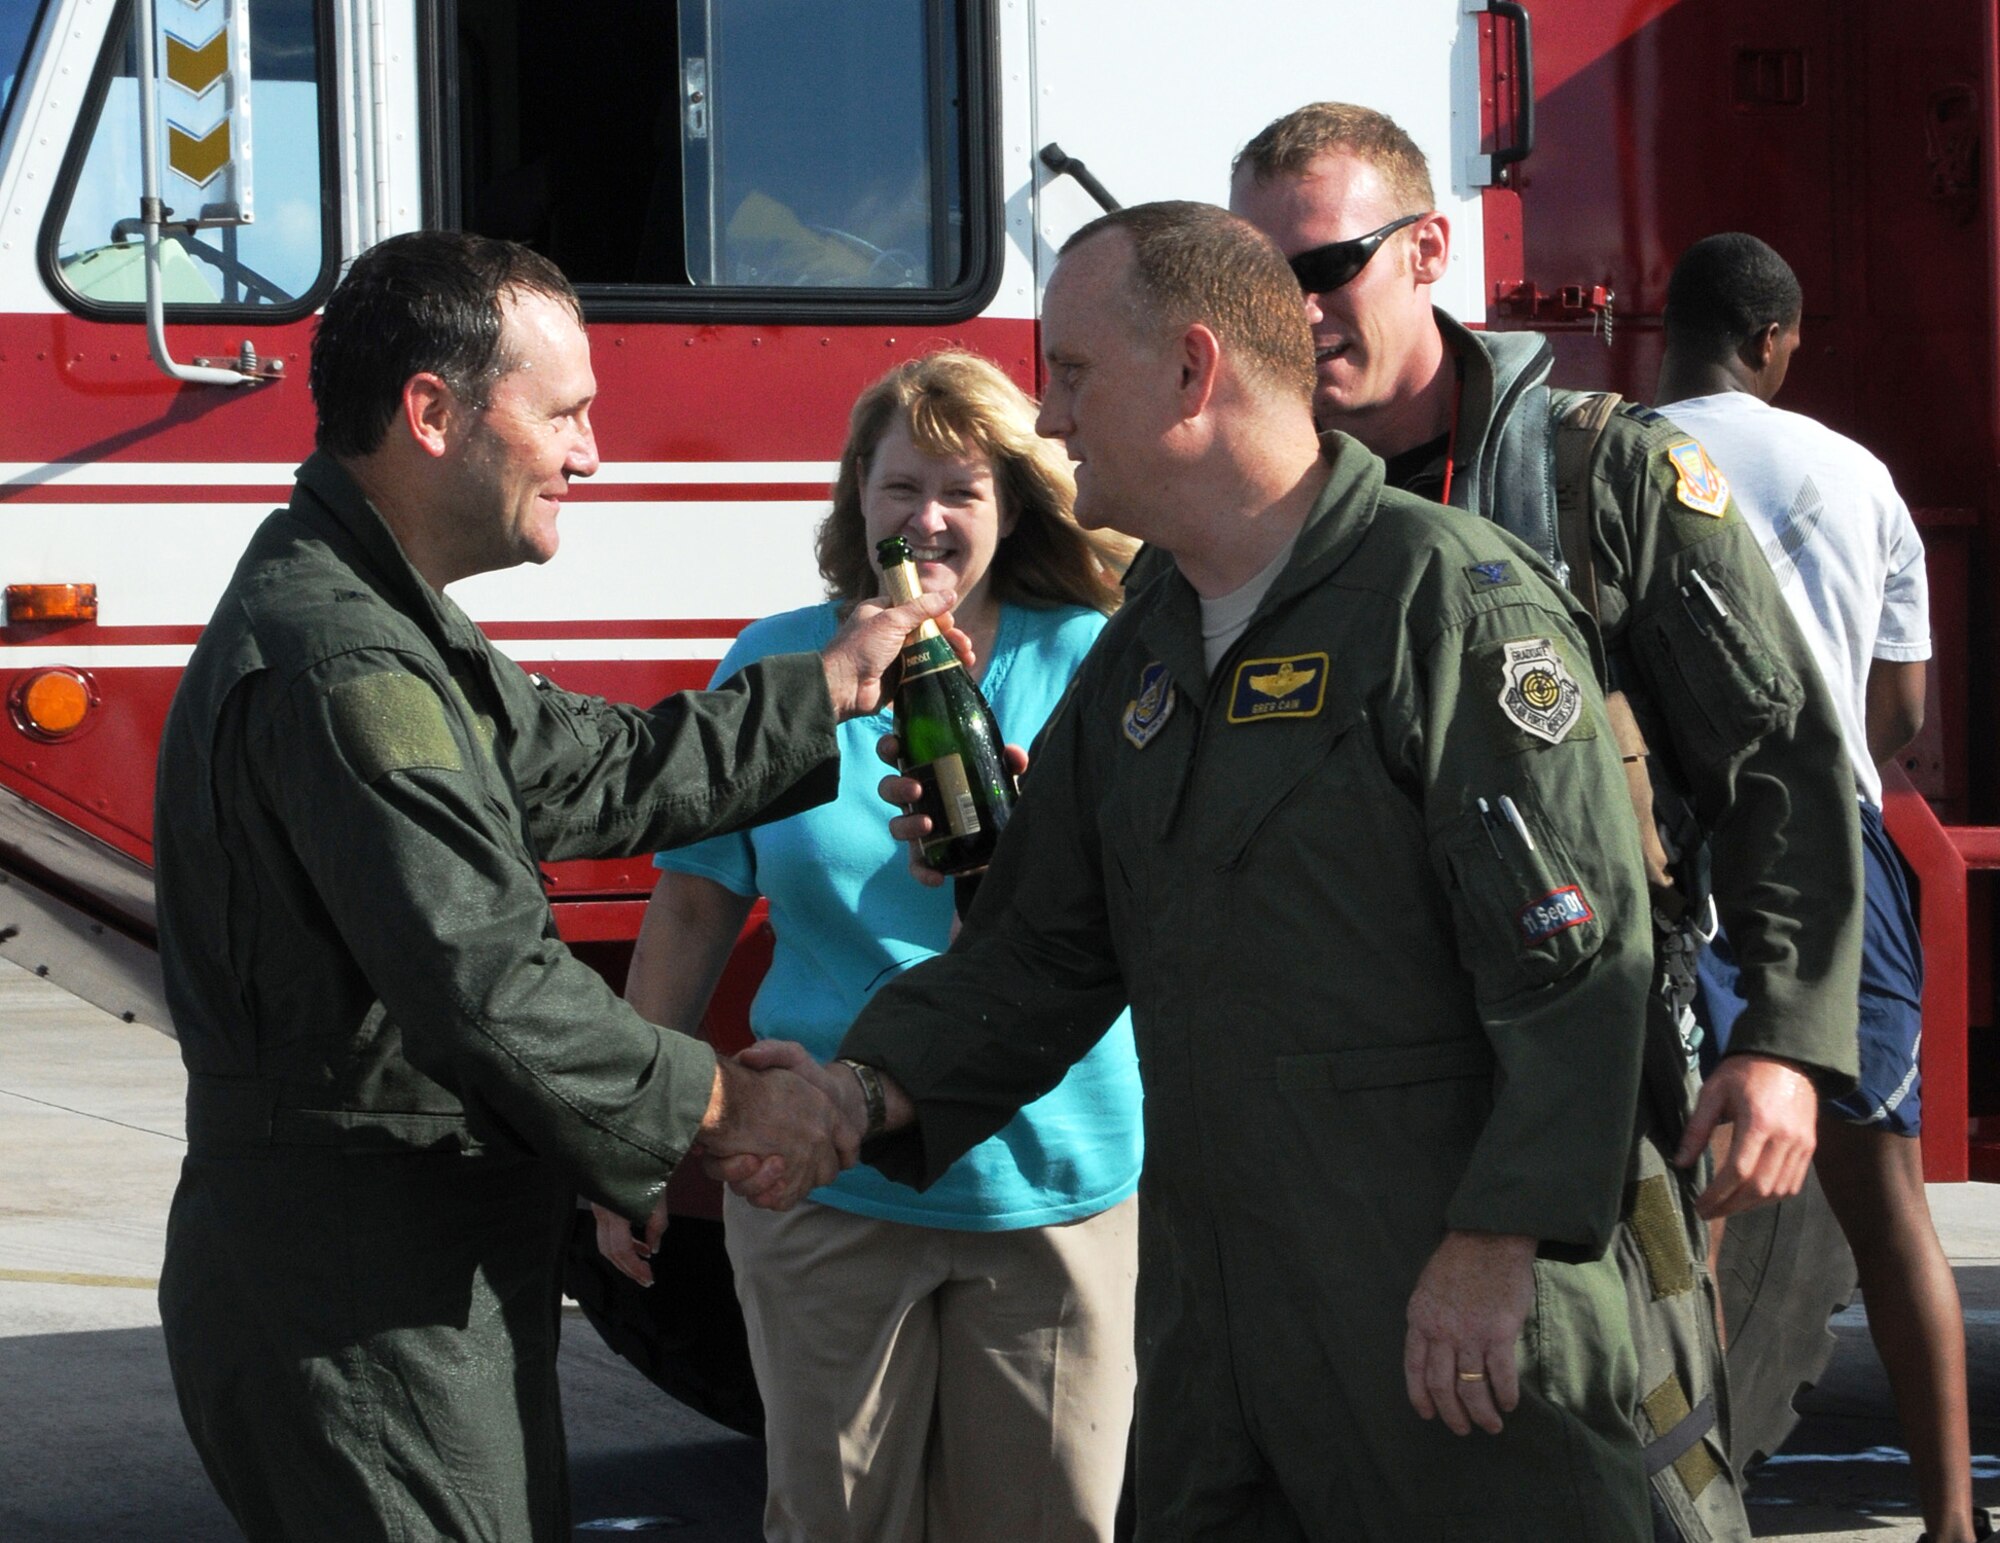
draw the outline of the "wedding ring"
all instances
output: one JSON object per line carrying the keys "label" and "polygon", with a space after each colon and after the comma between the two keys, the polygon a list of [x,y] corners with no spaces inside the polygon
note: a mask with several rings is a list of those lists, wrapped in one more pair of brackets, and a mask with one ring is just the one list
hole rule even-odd
{"label": "wedding ring", "polygon": [[1462,1382],[1477,1382],[1486,1380],[1487,1374],[1483,1371],[1467,1371],[1461,1370],[1457,1372],[1457,1379]]}

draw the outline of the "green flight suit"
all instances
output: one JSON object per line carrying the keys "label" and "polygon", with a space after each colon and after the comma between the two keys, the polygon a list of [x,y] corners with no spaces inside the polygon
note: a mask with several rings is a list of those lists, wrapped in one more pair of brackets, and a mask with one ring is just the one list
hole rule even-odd
{"label": "green flight suit", "polygon": [[[1682,843],[1706,846],[1715,911],[1737,946],[1755,960],[1740,982],[1747,1005],[1728,1048],[1795,1061],[1831,1096],[1854,1085],[1861,922],[1861,835],[1835,704],[1757,543],[1698,444],[1655,410],[1628,402],[1605,424],[1588,463],[1587,514],[1593,553],[1563,552],[1579,592],[1593,569],[1611,686],[1626,692],[1646,737],[1655,787],[1693,813]],[[1693,921],[1662,922],[1642,1130],[1635,1149],[1620,1243],[1641,1363],[1641,1401],[1635,1412],[1659,1501],[1686,1543],[1738,1543],[1751,1533],[1727,1460],[1728,1394],[1705,1228],[1691,1206],[1707,1168],[1678,1172],[1669,1164],[1691,1106],[1687,1009],[1697,937]],[[1531,539],[1548,487],[1508,460],[1508,436],[1536,430],[1543,476],[1553,457],[1549,426],[1575,395],[1544,390],[1551,350],[1534,334],[1474,334],[1440,312],[1437,321],[1462,369],[1450,501]],[[1419,495],[1440,490],[1443,457],[1403,483]]]}
{"label": "green flight suit", "polygon": [[188,666],[163,733],[156,814],[160,933],[167,992],[188,1072],[188,1153],[170,1217],[160,1300],[171,1366],[189,1432],[221,1496],[252,1540],[568,1539],[567,1480],[555,1375],[559,1239],[578,1191],[633,1219],[646,1217],[699,1128],[715,1067],[707,1045],[647,1025],[558,940],[538,862],[641,853],[821,802],[834,791],[834,716],[815,656],[769,659],[718,692],[680,694],[650,712],[565,693],[531,677],[494,649],[454,604],[430,590],[342,467],[321,455],[303,466],[291,506],[270,516],[253,539]]}
{"label": "green flight suit", "polygon": [[[840,1052],[887,1069],[917,1103],[919,1124],[865,1154],[892,1175],[925,1183],[1059,1078],[1130,1001],[1146,1095],[1139,1320],[1138,1502],[1141,1538],[1618,1543],[1651,1538],[1638,1443],[1628,1420],[1636,1372],[1611,1240],[1629,1151],[1651,951],[1635,835],[1595,813],[1625,796],[1578,620],[1520,544],[1381,486],[1381,464],[1356,443],[1330,436],[1330,482],[1249,628],[1212,674],[1204,666],[1197,597],[1177,571],[1160,573],[1111,621],[1039,750],[1024,796],[957,943],[881,989]],[[1411,1409],[1401,1369],[1407,1301],[1419,1272],[1449,1227],[1540,1238],[1535,1307],[1520,1342],[1523,1396],[1501,1436],[1456,1437]]]}
{"label": "green flight suit", "polygon": [[[1703,457],[1676,462],[1680,447],[1696,443],[1656,410],[1628,402],[1606,425],[1591,463],[1589,506],[1599,592],[1599,623],[1615,686],[1631,696],[1656,761],[1655,778],[1687,796],[1712,848],[1711,890],[1739,958],[1748,957],[1739,989],[1747,1004],[1731,1035],[1729,1051],[1781,1057],[1801,1064],[1826,1094],[1845,1093],[1856,1080],[1855,1020],[1860,948],[1860,840],[1851,773],[1843,763],[1837,709],[1753,534],[1723,492],[1720,509],[1700,509]],[[1497,374],[1489,350],[1493,341],[1439,314],[1440,327],[1466,366],[1451,503],[1505,523],[1491,457],[1504,418],[1522,406],[1521,381]],[[1583,555],[1569,555],[1575,585]]]}

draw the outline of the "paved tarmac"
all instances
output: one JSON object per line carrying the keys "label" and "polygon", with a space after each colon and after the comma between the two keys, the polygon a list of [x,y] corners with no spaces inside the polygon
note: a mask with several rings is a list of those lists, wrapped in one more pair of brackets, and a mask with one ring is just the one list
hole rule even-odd
{"label": "paved tarmac", "polygon": [[[0,960],[0,1476],[0,1539],[15,1543],[218,1543],[240,1537],[209,1489],[181,1427],[166,1369],[154,1296],[168,1205],[180,1162],[183,1079],[176,1045],[154,1030],[122,1023]],[[579,1540],[625,1535],[701,1543],[757,1539],[762,1450],[675,1404],[609,1352],[573,1309],[566,1325],[562,1370]],[[1822,1543],[1913,1543],[1920,1530],[1888,1393],[1858,1306],[1835,1320],[1840,1346],[1822,1383],[1800,1401],[1806,1417],[1785,1451],[1753,1474],[1749,1495],[1757,1535]],[[1983,1504],[2000,1507],[2000,1247],[2000,1186],[1935,1186],[1931,1202],[1967,1306],[1976,1490]]]}

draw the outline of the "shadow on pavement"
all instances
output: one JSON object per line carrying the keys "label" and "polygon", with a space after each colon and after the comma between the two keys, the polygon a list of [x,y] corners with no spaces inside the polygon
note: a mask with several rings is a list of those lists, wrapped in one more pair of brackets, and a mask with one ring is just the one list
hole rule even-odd
{"label": "shadow on pavement", "polygon": [[[181,1423],[158,1326],[0,1337],[0,1539],[15,1543],[238,1543],[242,1537],[213,1493]],[[726,1431],[673,1403],[603,1347],[585,1325],[566,1323],[561,1368],[577,1540],[652,1536],[678,1543],[753,1543],[759,1538],[764,1476],[762,1444]]]}
{"label": "shadow on pavement", "polygon": [[655,1537],[675,1543],[758,1543],[762,1536],[761,1518],[765,1471],[761,1444],[741,1436],[719,1441],[617,1449],[571,1455],[572,1511],[577,1541],[623,1537]]}
{"label": "shadow on pavement", "polygon": [[233,1543],[241,1537],[212,1491],[185,1434],[174,1399],[160,1329],[150,1327],[0,1338],[0,1473],[0,1535],[13,1543],[74,1543],[78,1540],[174,1540],[178,1543]]}
{"label": "shadow on pavement", "polygon": [[[1886,1377],[1864,1323],[1845,1314],[1834,1322],[1838,1345],[1821,1382],[1798,1396],[1801,1422],[1781,1452],[1751,1471],[1747,1493],[1753,1526],[1757,1535],[1794,1537],[1856,1528],[1864,1517],[1892,1520],[1912,1537],[1921,1524],[1914,1483]],[[1955,1272],[1967,1317],[1967,1355],[1975,1504],[2000,1508],[2000,1321],[2000,1266],[1959,1266]]]}

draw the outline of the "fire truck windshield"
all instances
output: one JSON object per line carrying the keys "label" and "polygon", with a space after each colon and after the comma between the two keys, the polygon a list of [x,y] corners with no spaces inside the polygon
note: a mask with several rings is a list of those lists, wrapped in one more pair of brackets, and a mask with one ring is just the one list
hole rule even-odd
{"label": "fire truck windshield", "polygon": [[461,225],[532,243],[580,284],[772,289],[944,289],[958,282],[964,268],[964,64],[958,7],[947,0],[686,0],[585,0],[560,8],[514,0],[458,7],[454,52],[440,63],[446,112],[454,112]]}

